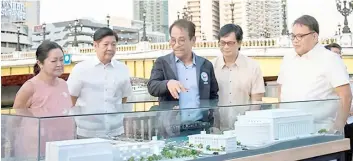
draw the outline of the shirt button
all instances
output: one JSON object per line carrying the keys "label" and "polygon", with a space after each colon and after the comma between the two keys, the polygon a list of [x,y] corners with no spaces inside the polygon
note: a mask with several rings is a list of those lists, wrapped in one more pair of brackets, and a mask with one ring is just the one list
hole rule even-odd
{"label": "shirt button", "polygon": [[230,82],[232,82],[231,80]]}
{"label": "shirt button", "polygon": [[230,92],[229,94],[231,94]]}
{"label": "shirt button", "polygon": [[188,78],[185,79],[188,80]]}

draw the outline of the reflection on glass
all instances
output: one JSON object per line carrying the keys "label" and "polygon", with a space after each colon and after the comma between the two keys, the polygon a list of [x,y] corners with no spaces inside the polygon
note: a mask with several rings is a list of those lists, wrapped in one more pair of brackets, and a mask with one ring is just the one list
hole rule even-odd
{"label": "reflection on glass", "polygon": [[[79,108],[74,108],[60,116],[44,116],[36,117],[20,110],[14,114],[2,114],[2,147],[3,151],[2,158],[33,159],[48,157],[54,157],[50,152],[46,153],[46,143],[50,143],[56,152],[61,155],[72,155],[63,152],[68,146],[72,151],[84,144],[86,149],[97,149],[96,146],[103,147],[95,152],[102,157],[104,151],[112,151],[111,155],[116,161],[122,158],[137,160],[151,158],[160,158],[164,159],[177,158],[183,160],[213,156],[220,157],[216,160],[224,160],[280,150],[342,139],[344,136],[325,133],[325,131],[329,131],[330,125],[335,118],[335,112],[338,107],[339,100],[327,100],[278,103],[273,104],[269,103],[249,102],[245,104],[222,106],[218,106],[216,101],[201,100],[200,107],[189,109],[180,109],[178,102],[166,102],[143,104],[149,106],[137,112],[136,107],[142,104],[124,104],[109,108],[99,108],[84,110],[84,112]],[[181,113],[187,113],[195,110],[199,111],[204,114],[201,120],[193,122],[181,122]],[[84,158],[94,154],[88,150],[77,149]],[[63,120],[75,120],[76,126],[71,126]],[[19,145],[23,146],[27,153],[26,155],[18,153],[20,149]],[[16,124],[16,119],[26,120],[26,124]],[[62,131],[55,131],[54,127],[67,127]],[[63,137],[63,132],[76,137],[72,138]],[[90,135],[77,137],[83,131]],[[27,137],[21,134],[22,130],[27,130]],[[28,137],[32,138],[31,143],[27,142]],[[250,149],[249,153],[239,153]],[[60,121],[62,125],[56,125]]]}

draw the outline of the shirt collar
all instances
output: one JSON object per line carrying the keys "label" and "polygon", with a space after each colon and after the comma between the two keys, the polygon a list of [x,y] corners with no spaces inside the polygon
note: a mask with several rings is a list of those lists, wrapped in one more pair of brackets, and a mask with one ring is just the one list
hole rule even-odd
{"label": "shirt collar", "polygon": [[[233,65],[240,67],[244,66],[245,64],[244,56],[239,53],[238,54],[237,60],[236,58],[234,65],[233,63]],[[222,56],[218,58],[218,63],[216,64],[220,64],[217,66],[221,68],[225,67],[225,62],[223,56]]]}
{"label": "shirt collar", "polygon": [[[193,65],[196,65],[196,57],[194,53],[192,53],[193,61]],[[176,63],[180,62],[180,59],[179,58],[175,56],[175,61]]]}
{"label": "shirt collar", "polygon": [[317,43],[312,49],[305,54],[301,56],[300,57],[297,53],[295,56],[295,57],[300,58],[310,59],[311,58],[316,54],[314,53],[317,53],[320,48],[323,47],[320,43]]}
{"label": "shirt collar", "polygon": [[[104,65],[98,58],[97,56],[93,58],[93,65],[96,66],[101,64]],[[114,64],[113,58],[110,63],[106,64],[107,66],[110,65],[114,68],[115,66],[115,62]]]}

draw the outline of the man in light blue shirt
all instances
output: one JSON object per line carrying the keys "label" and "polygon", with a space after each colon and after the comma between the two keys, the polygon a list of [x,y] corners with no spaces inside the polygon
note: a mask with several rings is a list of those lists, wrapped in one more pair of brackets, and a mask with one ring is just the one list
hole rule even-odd
{"label": "man in light blue shirt", "polygon": [[149,93],[153,96],[157,97],[160,102],[159,109],[168,109],[172,103],[175,106],[179,106],[180,111],[173,113],[177,115],[173,121],[171,117],[166,118],[165,122],[171,122],[174,124],[181,122],[183,126],[191,123],[200,122],[213,124],[214,120],[212,108],[208,110],[200,108],[212,107],[216,107],[218,100],[218,90],[219,90],[212,63],[208,60],[193,53],[192,50],[196,40],[195,31],[196,26],[190,21],[183,19],[181,19],[174,22],[170,27],[169,31],[171,39],[169,43],[174,52],[157,58],[151,71],[150,79],[147,85]]}
{"label": "man in light blue shirt", "polygon": [[[195,56],[193,53],[193,63],[189,65],[185,65],[179,58],[175,57],[176,65],[177,69],[177,73],[179,80],[186,90],[186,92],[181,92],[179,98],[179,105],[180,109],[192,108],[196,108],[199,107],[200,103],[200,98],[197,80],[197,77]],[[189,122],[193,122],[202,119],[203,116],[200,110],[195,109],[195,110],[182,111],[180,115],[181,115],[181,122],[184,123]]]}

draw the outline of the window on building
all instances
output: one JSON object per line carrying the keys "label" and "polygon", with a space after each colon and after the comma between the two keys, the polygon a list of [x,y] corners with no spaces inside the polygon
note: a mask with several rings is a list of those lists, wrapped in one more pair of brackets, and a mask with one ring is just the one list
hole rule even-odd
{"label": "window on building", "polygon": [[17,43],[16,45],[16,43],[9,43],[8,46],[10,48],[16,48]]}

